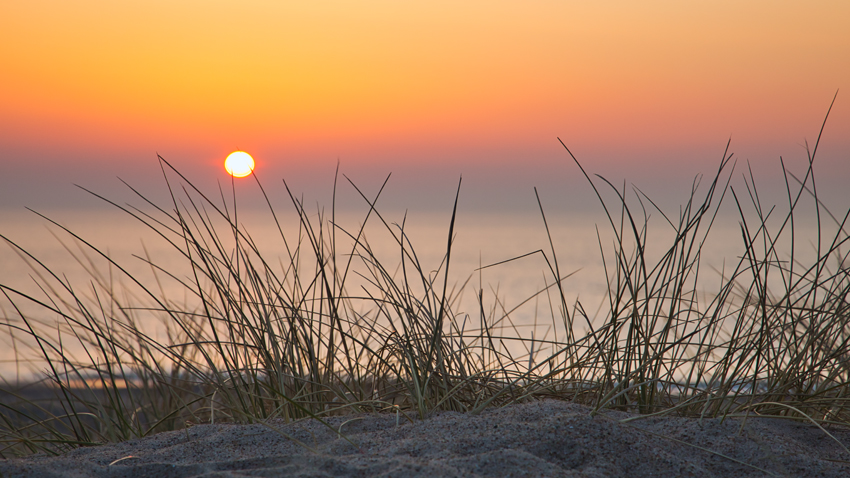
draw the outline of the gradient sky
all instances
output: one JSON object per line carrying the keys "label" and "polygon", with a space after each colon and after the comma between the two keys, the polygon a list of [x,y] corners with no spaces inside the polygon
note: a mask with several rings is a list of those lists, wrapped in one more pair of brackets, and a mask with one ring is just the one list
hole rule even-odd
{"label": "gradient sky", "polygon": [[0,4],[0,165],[0,207],[87,207],[93,201],[70,186],[77,183],[111,195],[122,188],[116,175],[156,194],[161,188],[157,152],[205,187],[228,180],[221,165],[228,152],[241,148],[254,155],[262,182],[279,186],[281,177],[306,196],[329,186],[338,159],[343,172],[371,191],[392,171],[391,205],[441,208],[452,201],[459,174],[464,176],[466,205],[475,209],[533,206],[533,185],[554,202],[580,203],[594,198],[556,138],[562,138],[588,169],[616,181],[631,180],[651,192],[686,194],[694,175],[713,171],[730,137],[732,150],[769,181],[778,172],[780,155],[797,171],[805,166],[805,140],[813,145],[833,95],[840,90],[824,135],[817,172],[835,190],[850,181],[850,2],[722,1],[575,2],[571,1],[358,2],[206,1],[25,1]]}

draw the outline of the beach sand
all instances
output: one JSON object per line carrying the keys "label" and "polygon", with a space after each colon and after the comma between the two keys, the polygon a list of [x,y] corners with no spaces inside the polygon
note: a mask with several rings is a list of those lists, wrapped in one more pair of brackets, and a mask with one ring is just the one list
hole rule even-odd
{"label": "beach sand", "polygon": [[[850,477],[850,452],[814,424],[778,419],[751,417],[742,425],[742,419],[643,418],[625,423],[619,421],[635,415],[607,410],[591,418],[588,406],[548,400],[483,411],[480,415],[446,412],[412,422],[391,413],[328,418],[327,422],[346,436],[351,443],[316,421],[243,425],[222,424],[200,425],[122,443],[77,449],[59,457],[38,456],[0,461],[1,476],[76,477],[254,477],[286,476],[309,477],[441,477],[445,476],[566,477],[734,477],[749,476]],[[839,442],[850,445],[850,429],[832,427],[827,429]],[[312,451],[283,436],[281,431],[311,447]]]}

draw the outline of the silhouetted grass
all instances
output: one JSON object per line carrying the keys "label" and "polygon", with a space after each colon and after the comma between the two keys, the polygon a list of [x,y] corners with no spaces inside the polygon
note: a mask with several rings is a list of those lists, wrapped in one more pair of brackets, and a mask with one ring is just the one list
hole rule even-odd
{"label": "silhouetted grass", "polygon": [[[836,218],[818,201],[813,166],[817,143],[801,180],[785,171],[788,211],[783,215],[761,204],[752,172],[746,176],[744,192],[730,186],[734,163],[726,152],[706,189],[697,182],[677,218],[666,215],[638,189],[630,202],[625,191],[581,169],[602,203],[615,240],[611,249],[599,242],[609,288],[601,317],[591,317],[580,302],[570,303],[554,246],[542,253],[549,267],[549,287],[538,294],[552,310],[561,338],[523,337],[510,322],[510,312],[500,303],[487,304],[478,290],[478,310],[457,310],[459,295],[469,284],[453,284],[450,273],[457,203],[448,222],[445,256],[435,273],[419,261],[403,224],[393,225],[375,208],[378,200],[359,191],[367,209],[360,228],[346,231],[335,222],[335,211],[310,215],[298,198],[289,195],[298,223],[296,234],[287,235],[269,203],[270,217],[279,227],[283,258],[262,253],[223,195],[219,203],[208,197],[160,157],[171,205],[163,207],[137,193],[145,209],[111,203],[147,226],[179,252],[189,272],[183,275],[153,258],[142,258],[159,274],[154,282],[143,284],[97,247],[88,248],[141,292],[127,294],[92,266],[89,284],[73,284],[2,235],[32,266],[43,293],[36,297],[7,284],[0,287],[10,306],[2,325],[9,342],[36,352],[45,368],[41,382],[5,385],[0,393],[0,456],[62,451],[75,447],[134,438],[209,422],[264,422],[270,418],[299,419],[362,411],[398,411],[409,417],[424,417],[436,410],[470,411],[547,397],[633,412],[707,417],[756,415],[779,416],[825,424],[850,424],[849,281],[845,248],[847,215]],[[723,201],[731,201],[740,213],[741,260],[702,280],[700,254]],[[795,229],[801,215],[815,213],[819,233],[827,216],[839,226],[833,238],[818,237],[814,262],[801,263]],[[655,209],[674,233],[665,253],[655,262],[646,253],[648,216]],[[397,265],[380,261],[364,235],[369,220],[380,224],[396,245]],[[159,279],[179,285],[189,297],[181,304],[166,298]],[[168,340],[155,337],[142,323],[161,322]],[[87,246],[84,236],[65,229],[74,239]],[[609,187],[618,200],[602,199]],[[541,204],[544,228],[549,224]]]}

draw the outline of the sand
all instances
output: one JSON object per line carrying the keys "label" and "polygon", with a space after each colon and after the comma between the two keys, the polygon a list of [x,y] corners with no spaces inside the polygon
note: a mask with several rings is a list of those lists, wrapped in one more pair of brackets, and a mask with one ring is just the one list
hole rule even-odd
{"label": "sand", "polygon": [[[259,477],[282,476],[313,477],[445,477],[464,476],[550,477],[713,477],[763,476],[850,477],[850,452],[813,424],[777,419],[750,417],[744,424],[740,419],[644,418],[626,423],[619,421],[634,415],[608,411],[592,417],[587,406],[549,400],[484,411],[476,416],[447,411],[414,423],[401,419],[397,426],[396,415],[380,414],[330,418],[328,422],[341,431],[354,445],[315,420],[295,423],[273,422],[269,425],[201,425],[117,444],[77,449],[59,457],[38,456],[0,461],[2,477]],[[850,429],[832,428],[827,430],[842,443],[850,445]],[[313,452],[278,433],[284,432],[312,448]]]}

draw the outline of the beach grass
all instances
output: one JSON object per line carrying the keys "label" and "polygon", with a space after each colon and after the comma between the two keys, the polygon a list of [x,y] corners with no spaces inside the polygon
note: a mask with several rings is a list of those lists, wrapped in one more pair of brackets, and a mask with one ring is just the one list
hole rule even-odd
{"label": "beach grass", "polygon": [[[820,424],[850,424],[850,277],[847,260],[847,214],[835,216],[819,201],[814,172],[817,142],[808,156],[805,174],[784,173],[787,204],[777,207],[762,205],[752,171],[745,175],[743,189],[732,186],[735,163],[727,149],[710,181],[697,181],[677,216],[666,215],[640,190],[627,191],[591,174],[564,148],[597,194],[614,240],[612,246],[598,240],[608,286],[602,313],[591,315],[580,301],[570,300],[554,241],[542,253],[547,265],[547,286],[533,299],[546,301],[561,336],[524,337],[502,304],[486,302],[483,289],[475,291],[477,310],[459,310],[461,292],[470,290],[470,283],[454,283],[450,271],[459,199],[447,219],[445,255],[436,270],[421,263],[403,224],[393,224],[379,212],[380,192],[371,197],[347,181],[362,198],[365,210],[360,228],[346,229],[337,224],[333,203],[329,213],[310,211],[290,192],[298,233],[287,234],[264,190],[271,221],[277,223],[284,257],[265,255],[239,220],[234,198],[211,198],[160,156],[160,163],[170,195],[165,207],[137,192],[140,206],[126,206],[101,198],[151,229],[183,258],[183,274],[151,257],[141,257],[157,274],[155,281],[143,282],[79,234],[44,216],[136,289],[131,295],[94,267],[87,284],[74,284],[27,252],[27,247],[0,236],[30,264],[42,294],[29,294],[12,284],[0,284],[7,305],[0,329],[8,345],[21,349],[20,360],[40,364],[41,378],[23,383],[7,380],[0,387],[0,457],[10,457],[132,439],[203,423],[265,423],[274,418],[293,420],[359,412],[395,412],[403,419],[423,418],[441,409],[477,413],[488,407],[549,398],[642,414],[702,417],[774,416]],[[739,212],[741,252],[737,261],[718,270],[703,271],[701,251],[723,204],[731,204]],[[387,263],[371,246],[364,233],[367,222],[378,224],[392,239],[399,262]],[[647,254],[649,215],[660,215],[672,233],[659,260]],[[818,236],[814,245],[796,239],[799,221],[816,216]],[[165,296],[159,280],[180,285],[188,299],[178,302]],[[815,259],[805,262],[798,252],[804,247],[816,247]],[[165,333],[156,335],[143,325],[155,320]],[[550,230],[544,206],[540,203],[541,227]]]}

